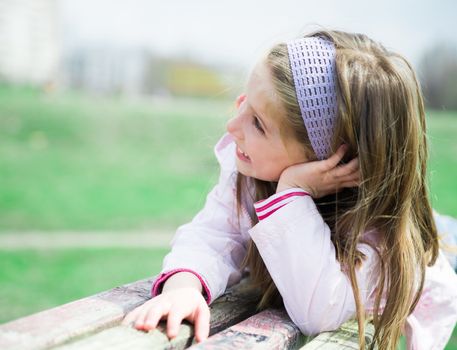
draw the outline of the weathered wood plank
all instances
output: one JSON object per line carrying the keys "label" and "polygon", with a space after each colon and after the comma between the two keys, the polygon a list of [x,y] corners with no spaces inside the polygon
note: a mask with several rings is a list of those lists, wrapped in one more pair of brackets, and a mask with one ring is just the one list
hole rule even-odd
{"label": "weathered wood plank", "polygon": [[152,277],[132,283],[51,309],[1,325],[0,330],[0,349],[44,349],[61,344],[73,339],[91,334],[119,323],[127,312],[149,299]]}
{"label": "weathered wood plank", "polygon": [[[243,348],[266,349],[287,349],[300,347],[304,350],[323,349],[358,349],[357,323],[353,321],[347,322],[337,331],[323,333],[313,339],[303,336],[284,310],[267,310],[255,315],[255,306],[259,296],[248,289],[246,280],[231,288],[211,305],[210,337],[205,343],[193,344],[193,326],[186,322],[181,327],[177,337],[169,342],[165,332],[165,323],[161,322],[157,330],[150,332],[139,331],[130,327],[118,325],[126,313],[148,300],[152,278],[150,278],[120,287],[52,309],[11,322],[0,326],[0,349],[45,349],[57,347],[62,350],[111,348],[111,350],[136,349],[184,349],[191,345],[193,349],[236,349]],[[366,334],[366,341],[370,344],[374,331],[373,326],[369,323]]]}
{"label": "weathered wood plank", "polygon": [[133,349],[137,350],[156,349],[184,349],[192,344],[193,329],[189,324],[182,325],[179,333],[177,337],[169,341],[162,324],[158,329],[148,332],[139,331],[131,327],[121,326],[117,326],[101,331],[101,332],[80,340],[64,345],[55,348],[55,350],[84,350],[88,349],[95,350],[107,349],[114,350],[128,350]]}
{"label": "weathered wood plank", "polygon": [[[130,327],[122,326],[115,326],[84,338],[59,347],[58,350],[72,350],[99,349],[110,348],[110,350],[145,349],[185,349],[194,343],[193,340],[194,333],[193,326],[186,322],[181,325],[178,335],[173,340],[169,341],[165,331],[166,324],[162,321],[156,330],[148,332],[139,331]],[[211,308],[210,331],[210,335],[214,334],[243,320],[255,313],[255,307],[258,299],[258,295],[247,289],[245,281],[227,290],[225,294],[212,303]]]}
{"label": "weathered wood plank", "polygon": [[[330,332],[323,332],[313,338],[310,342],[303,346],[300,350],[331,350],[352,349],[357,350],[359,349],[358,340],[358,326],[356,320],[352,320],[345,323],[337,330]],[[368,346],[372,341],[374,333],[374,327],[372,323],[366,324],[365,336],[365,340],[368,350]]]}
{"label": "weathered wood plank", "polygon": [[[146,333],[132,329],[128,331],[123,327],[117,327],[126,313],[148,300],[152,279],[146,279],[141,281],[120,287],[52,309],[29,316],[0,326],[0,349],[45,349],[73,342],[80,341],[90,347],[92,342],[97,343],[120,337],[125,337],[125,343],[133,342],[150,344],[151,333],[144,337]],[[246,289],[246,282],[242,282],[230,289],[211,305],[211,335],[248,317],[255,312],[255,306],[258,296]],[[178,336],[173,343],[173,348],[184,348],[189,345],[193,334],[193,328],[189,325],[183,325]],[[166,337],[157,331],[152,336],[153,344],[164,344],[165,348],[171,344]],[[119,342],[118,349],[123,348],[123,343]]]}
{"label": "weathered wood plank", "polygon": [[308,340],[293,323],[288,316],[285,310],[270,309],[261,312],[211,337],[207,341],[194,345],[190,349],[200,350],[204,349],[208,350],[212,349],[225,350],[254,349],[258,350],[263,349],[290,349],[302,346]]}

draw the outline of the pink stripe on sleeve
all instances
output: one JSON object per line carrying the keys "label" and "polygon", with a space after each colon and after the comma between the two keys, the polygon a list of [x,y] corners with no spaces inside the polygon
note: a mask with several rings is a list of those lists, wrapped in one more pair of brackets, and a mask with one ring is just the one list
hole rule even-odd
{"label": "pink stripe on sleeve", "polygon": [[211,300],[211,293],[207,285],[199,273],[189,269],[181,268],[179,269],[175,269],[165,273],[162,273],[154,282],[151,289],[151,296],[154,297],[161,293],[162,288],[167,279],[173,275],[179,272],[189,272],[195,275],[199,280],[203,288],[204,297],[208,305],[210,304]]}
{"label": "pink stripe on sleeve", "polygon": [[298,197],[309,196],[309,193],[301,189],[297,188],[292,188],[275,194],[266,199],[254,203],[254,207],[259,220],[262,220],[268,217],[282,207],[298,198]]}
{"label": "pink stripe on sleeve", "polygon": [[286,203],[270,211],[263,215],[258,216],[258,219],[261,220],[262,220],[268,217],[276,211],[281,208],[287,204],[289,203]]}
{"label": "pink stripe on sleeve", "polygon": [[[303,196],[310,195],[305,192],[290,192],[274,199],[266,204],[262,206],[256,207],[256,211],[263,211],[267,209],[277,203],[286,199],[290,197],[297,196]],[[258,201],[256,204],[259,203]]]}

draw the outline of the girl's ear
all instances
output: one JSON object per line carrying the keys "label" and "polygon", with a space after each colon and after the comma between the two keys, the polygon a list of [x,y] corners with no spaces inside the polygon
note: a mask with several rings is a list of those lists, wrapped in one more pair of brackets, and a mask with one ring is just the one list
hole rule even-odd
{"label": "girl's ear", "polygon": [[239,108],[240,104],[246,99],[246,94],[242,93],[244,94],[239,95],[236,99],[236,108]]}

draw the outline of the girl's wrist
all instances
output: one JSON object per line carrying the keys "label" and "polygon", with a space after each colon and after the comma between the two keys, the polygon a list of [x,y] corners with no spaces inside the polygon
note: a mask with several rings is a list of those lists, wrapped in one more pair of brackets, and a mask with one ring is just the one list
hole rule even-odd
{"label": "girl's wrist", "polygon": [[295,188],[296,188],[296,186],[288,185],[289,184],[284,184],[280,182],[279,182],[276,189],[276,193],[278,193],[288,189]]}
{"label": "girl's wrist", "polygon": [[290,189],[295,188],[299,188],[306,192],[312,197],[313,197],[313,193],[312,193],[311,189],[308,188],[303,186],[299,186],[292,184],[285,183],[280,181],[277,186],[276,190],[276,194],[277,193]]}
{"label": "girl's wrist", "polygon": [[186,272],[178,272],[167,279],[163,286],[162,293],[164,293],[170,290],[186,287],[194,288],[201,292],[203,288],[201,283],[197,277],[193,273],[189,272]]}

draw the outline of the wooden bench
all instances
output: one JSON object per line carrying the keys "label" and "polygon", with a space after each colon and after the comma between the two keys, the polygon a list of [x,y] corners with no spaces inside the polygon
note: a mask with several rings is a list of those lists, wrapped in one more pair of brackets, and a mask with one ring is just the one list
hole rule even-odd
{"label": "wooden bench", "polygon": [[[285,310],[271,309],[256,313],[254,308],[259,297],[246,289],[246,279],[229,289],[226,293],[211,304],[210,336],[208,340],[198,344],[193,341],[193,326],[187,322],[181,326],[178,336],[171,341],[167,338],[163,320],[156,330],[149,332],[139,331],[131,327],[119,325],[126,313],[149,299],[152,278],[129,284],[4,324],[0,326],[0,349],[83,349],[185,349],[190,347],[194,349],[320,349],[358,349],[357,323],[353,321],[347,322],[337,331],[323,333],[312,339],[303,335],[290,319]],[[367,344],[371,341],[374,327],[368,327],[367,332]]]}

